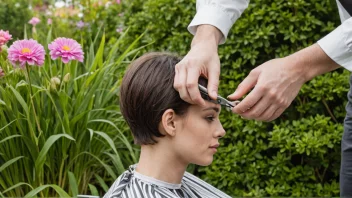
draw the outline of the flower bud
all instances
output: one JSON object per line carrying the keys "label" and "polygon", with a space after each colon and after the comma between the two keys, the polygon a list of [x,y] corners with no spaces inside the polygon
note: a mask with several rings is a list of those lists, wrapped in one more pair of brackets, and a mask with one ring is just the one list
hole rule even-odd
{"label": "flower bud", "polygon": [[65,83],[66,83],[70,81],[70,73],[68,73],[64,76],[63,81]]}
{"label": "flower bud", "polygon": [[6,45],[2,45],[1,47],[0,45],[0,52],[7,52],[8,48]]}
{"label": "flower bud", "polygon": [[53,77],[52,79],[51,77],[50,83],[50,87],[52,90],[56,90],[58,85],[60,85],[60,81],[61,82],[59,78],[57,77]]}
{"label": "flower bud", "polygon": [[51,78],[51,83],[58,85],[59,85],[61,81],[60,80],[58,77],[55,77]]}

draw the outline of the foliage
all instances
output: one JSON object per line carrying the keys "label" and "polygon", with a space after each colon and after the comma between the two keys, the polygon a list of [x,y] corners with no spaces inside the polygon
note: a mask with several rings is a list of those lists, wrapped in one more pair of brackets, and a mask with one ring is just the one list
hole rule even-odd
{"label": "foliage", "polygon": [[[349,71],[338,70],[316,78],[304,85],[301,91],[288,110],[278,119],[271,123],[267,123],[244,120],[237,116],[227,112],[222,113],[221,119],[227,133],[217,154],[212,165],[208,167],[197,167],[194,173],[232,196],[339,196],[338,176],[340,161],[340,141],[342,134],[342,125],[345,112],[346,96],[348,89],[348,81]],[[222,95],[230,94],[251,70],[256,66],[270,59],[285,56],[312,44],[334,29],[339,23],[338,14],[335,1],[325,0],[274,0],[252,0],[249,7],[235,24],[229,34],[226,44],[219,47],[219,52],[222,64],[220,91]],[[129,42],[146,29],[149,31],[140,43],[155,42],[144,51],[163,50],[177,52],[184,55],[189,48],[192,36],[185,31],[195,13],[195,1],[178,0],[142,1],[135,0],[129,4],[131,12],[126,12],[126,24],[131,30],[125,41]]]}
{"label": "foliage", "polygon": [[12,33],[13,39],[22,38],[23,34],[24,22],[28,22],[30,20],[31,16],[30,11],[27,9],[29,5],[27,0],[3,0],[1,1],[0,12],[0,29],[8,30]]}
{"label": "foliage", "polygon": [[[62,197],[77,196],[77,193],[84,194],[102,195],[107,189],[111,182],[129,166],[137,161],[138,150],[131,145],[132,138],[123,120],[119,110],[117,94],[121,75],[126,65],[124,62],[137,51],[133,50],[135,43],[131,44],[129,50],[121,54],[115,53],[121,42],[122,36],[112,47],[108,56],[103,56],[105,44],[105,35],[103,34],[98,49],[94,48],[95,43],[90,44],[89,51],[85,51],[85,63],[71,62],[65,65],[60,61],[53,61],[47,56],[44,67],[31,66],[28,70],[12,67],[6,58],[6,51],[1,52],[0,64],[5,71],[5,77],[0,79],[0,196],[15,197],[30,197],[38,195],[42,197],[60,196]],[[50,30],[46,38],[40,37],[39,42],[46,46],[53,39]]]}
{"label": "foliage", "polygon": [[162,0],[154,1],[150,0],[146,1],[136,0],[128,4],[127,10],[125,12],[125,25],[130,29],[130,33],[125,39],[126,44],[132,41],[143,32],[147,30],[146,36],[141,39],[141,44],[145,45],[153,42],[154,43],[144,50],[147,51],[155,51],[162,50],[176,52],[180,54],[185,54],[190,44],[192,37],[192,35],[188,33],[187,28],[188,25],[191,21],[195,12],[195,0],[190,1],[178,0]]}
{"label": "foliage", "polygon": [[[137,161],[138,149],[131,145],[132,138],[120,114],[116,95],[124,67],[133,56],[149,51],[172,51],[183,55],[188,52],[192,36],[185,30],[195,14],[195,0],[144,0],[122,1],[121,5],[113,4],[106,6],[91,0],[73,1],[74,6],[82,5],[83,19],[62,10],[63,15],[53,19],[53,29],[44,24],[49,16],[29,10],[21,3],[21,12],[16,11],[14,0],[5,0],[5,5],[0,7],[0,29],[10,30],[15,40],[25,34],[24,26],[31,17],[38,14],[44,23],[38,24],[36,33],[27,25],[28,37],[35,37],[45,46],[56,37],[63,36],[76,38],[84,46],[86,59],[84,64],[72,63],[63,69],[60,62],[47,60],[43,68],[31,67],[30,76],[33,82],[30,87],[25,71],[12,68],[6,59],[6,52],[1,52],[0,65],[5,71],[6,77],[0,79],[0,196],[62,196],[84,194],[102,195],[117,176],[129,165]],[[338,173],[340,162],[340,143],[348,86],[349,72],[340,70],[315,78],[302,87],[301,91],[288,110],[276,121],[269,123],[244,120],[229,112],[222,111],[221,119],[227,134],[221,141],[221,146],[210,167],[191,167],[194,173],[232,196],[339,196]],[[230,32],[226,44],[219,47],[222,69],[220,91],[222,95],[230,94],[253,68],[270,59],[285,56],[312,44],[335,28],[339,23],[335,0],[251,0],[250,6],[236,23]],[[80,19],[88,25],[78,31],[76,24]],[[65,73],[70,73],[71,77],[68,82],[62,82]],[[53,84],[53,76],[62,79],[60,85]],[[127,34],[116,32],[117,28],[129,29]],[[138,46],[148,45],[141,50]],[[29,88],[34,92],[31,98]],[[32,2],[42,4],[40,0]],[[146,31],[145,36],[139,36]]]}

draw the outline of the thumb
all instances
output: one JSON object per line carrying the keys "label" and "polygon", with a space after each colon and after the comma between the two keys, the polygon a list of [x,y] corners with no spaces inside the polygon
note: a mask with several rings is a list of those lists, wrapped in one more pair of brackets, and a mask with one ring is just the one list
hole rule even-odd
{"label": "thumb", "polygon": [[254,72],[252,71],[238,86],[235,92],[227,97],[231,100],[236,100],[242,97],[252,89],[256,84],[260,73],[258,72]]}
{"label": "thumb", "polygon": [[220,73],[220,66],[216,66],[218,67],[215,67],[211,70],[209,71],[208,78],[208,85],[207,87],[209,95],[212,99],[216,99],[218,94],[219,79]]}

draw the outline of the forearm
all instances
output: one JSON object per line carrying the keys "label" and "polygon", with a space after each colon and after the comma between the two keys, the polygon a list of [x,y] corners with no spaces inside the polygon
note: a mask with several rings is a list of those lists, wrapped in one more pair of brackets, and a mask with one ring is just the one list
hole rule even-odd
{"label": "forearm", "polygon": [[241,15],[248,6],[250,0],[197,0],[197,13],[188,27],[188,29],[191,33],[195,35],[199,26],[206,24],[211,25],[218,28],[218,29],[222,34],[222,36],[219,43],[221,44],[225,42],[229,31],[232,26],[235,22]]}
{"label": "forearm", "polygon": [[294,62],[294,68],[290,68],[300,76],[301,76],[303,81],[306,82],[312,79],[317,76],[334,70],[340,67],[340,66],[327,55],[318,44],[315,44],[311,46],[301,50],[287,57],[289,59]]}
{"label": "forearm", "polygon": [[192,41],[191,46],[191,47],[199,43],[204,42],[208,42],[211,46],[215,45],[217,49],[217,47],[223,35],[219,29],[211,25],[202,25],[198,26],[196,33]]}
{"label": "forearm", "polygon": [[335,62],[346,69],[350,71],[352,71],[352,17],[343,22],[342,24],[333,31],[317,42],[318,44],[325,53]]}

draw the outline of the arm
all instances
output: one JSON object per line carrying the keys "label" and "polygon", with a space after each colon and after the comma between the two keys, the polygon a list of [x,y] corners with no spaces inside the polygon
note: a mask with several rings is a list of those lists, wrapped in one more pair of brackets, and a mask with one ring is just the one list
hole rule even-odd
{"label": "arm", "polygon": [[176,65],[176,73],[174,81],[174,88],[179,91],[181,98],[190,103],[204,104],[204,101],[201,97],[198,88],[198,79],[200,75],[204,76],[208,78],[208,89],[211,97],[215,99],[217,95],[220,71],[220,62],[217,50],[219,44],[225,42],[228,33],[234,22],[239,18],[241,14],[248,5],[249,0],[197,0],[197,13],[188,28],[191,33],[195,35],[192,41],[191,49],[179,64]]}
{"label": "arm", "polygon": [[337,28],[332,32],[322,39],[318,41],[318,43],[325,53],[338,64],[347,69],[351,71],[352,71],[352,17],[345,21]]}
{"label": "arm", "polygon": [[328,35],[313,45],[287,57],[272,60],[265,63],[252,70],[251,72],[238,87],[234,94],[228,97],[233,100],[239,99],[254,87],[254,88],[242,102],[233,109],[233,111],[248,119],[253,119],[265,121],[270,121],[276,119],[291,103],[298,93],[302,85],[316,76],[332,71],[342,66],[349,70],[352,70],[352,17]]}
{"label": "arm", "polygon": [[250,0],[197,0],[197,12],[194,18],[190,24],[188,29],[194,36],[197,31],[198,26],[206,24],[211,25],[218,28],[221,32],[223,36],[220,41],[220,45],[224,43],[227,37],[229,31],[232,26],[235,22],[241,15],[248,6]]}

